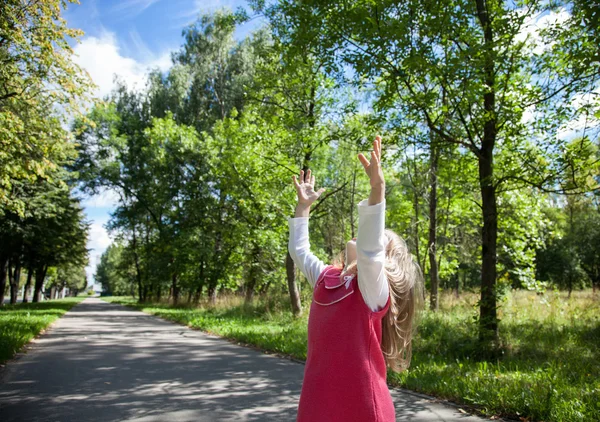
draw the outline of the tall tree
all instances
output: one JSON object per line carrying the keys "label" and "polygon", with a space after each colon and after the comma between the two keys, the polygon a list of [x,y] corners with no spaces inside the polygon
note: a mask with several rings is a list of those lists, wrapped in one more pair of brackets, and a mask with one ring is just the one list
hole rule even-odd
{"label": "tall tree", "polygon": [[[522,123],[523,111],[528,105],[545,98],[530,77],[530,52],[525,43],[519,41],[518,36],[524,29],[524,21],[539,11],[538,5],[485,0],[465,0],[450,3],[411,1],[401,3],[386,1],[333,2],[316,0],[299,2],[290,0],[279,2],[263,9],[272,21],[282,22],[279,28],[291,45],[309,46],[316,56],[327,61],[328,66],[340,70],[349,65],[359,76],[376,81],[380,88],[380,98],[406,111],[406,116],[419,115],[418,124],[424,124],[441,142],[456,145],[472,153],[477,162],[483,226],[481,233],[482,257],[481,267],[480,338],[484,343],[496,339],[498,331],[496,277],[498,226],[498,188],[503,184],[512,182],[513,189],[526,184],[554,188],[562,166],[547,172],[547,161],[541,158],[547,150],[561,151],[559,138],[535,138],[532,129]],[[508,160],[497,161],[499,150],[520,151]],[[551,136],[557,133],[549,126],[547,133]],[[551,142],[555,146],[545,148]]]}
{"label": "tall tree", "polygon": [[64,108],[62,118],[67,119],[70,113],[79,111],[79,100],[85,100],[90,84],[88,76],[72,60],[73,51],[69,44],[69,40],[78,38],[83,32],[68,28],[65,20],[61,17],[62,9],[75,1],[47,0],[9,0],[3,2],[0,12],[0,128],[0,211],[0,215],[7,211],[15,212],[21,215],[25,213],[25,200],[19,195],[25,184],[35,184],[40,179],[51,179],[59,162],[73,153],[68,144],[66,132],[61,128],[61,120],[48,111]]}

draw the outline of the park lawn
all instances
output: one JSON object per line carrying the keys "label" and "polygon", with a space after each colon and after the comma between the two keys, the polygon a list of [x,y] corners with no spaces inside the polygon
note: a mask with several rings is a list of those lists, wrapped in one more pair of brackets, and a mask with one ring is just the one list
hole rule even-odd
{"label": "park lawn", "polygon": [[12,305],[6,305],[0,308],[0,364],[12,358],[24,345],[28,343],[53,322],[64,314],[74,306],[86,297],[70,297],[64,299],[47,301],[36,303],[23,303]]}
{"label": "park lawn", "polygon": [[[501,347],[497,357],[491,358],[478,349],[475,323],[477,295],[464,293],[459,300],[448,294],[441,298],[439,312],[423,311],[415,344],[411,369],[400,374],[389,373],[389,384],[425,393],[468,405],[485,415],[497,415],[530,421],[600,421],[600,294],[594,296],[591,291],[575,292],[569,300],[565,293],[549,292],[542,296],[523,291],[507,295],[502,302],[499,314],[502,321],[500,327]],[[152,314],[240,342],[254,345],[262,349],[305,360],[306,354],[307,314],[295,320],[287,307],[276,303],[286,303],[282,295],[279,302],[272,298],[267,301],[259,300],[252,306],[244,306],[241,301],[230,298],[215,306],[189,307],[173,307],[166,304],[139,304],[130,298],[105,298],[109,301],[125,304]]]}

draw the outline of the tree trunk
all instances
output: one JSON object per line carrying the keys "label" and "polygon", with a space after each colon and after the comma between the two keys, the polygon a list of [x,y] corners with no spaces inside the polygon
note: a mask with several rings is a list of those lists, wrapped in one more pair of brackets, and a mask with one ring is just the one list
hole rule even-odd
{"label": "tree trunk", "polygon": [[194,294],[194,303],[198,304],[200,300],[201,295],[204,283],[204,276],[205,264],[202,258],[199,263],[200,267],[198,285]]}
{"label": "tree trunk", "polygon": [[261,254],[260,246],[255,242],[253,242],[252,248],[251,265],[249,273],[248,282],[246,286],[245,299],[245,303],[247,304],[251,303],[253,298],[256,285],[258,281],[260,266],[259,268],[260,260],[260,252]]}
{"label": "tree trunk", "polygon": [[438,289],[439,283],[436,247],[437,219],[436,210],[437,212],[437,172],[438,166],[439,150],[432,139],[430,150],[430,184],[429,207],[429,228],[428,251],[430,266],[429,274],[431,287],[430,304],[430,308],[433,312],[438,310]]}
{"label": "tree trunk", "polygon": [[267,294],[271,284],[271,280],[268,280],[261,288],[259,292],[261,295],[265,295]]}
{"label": "tree trunk", "polygon": [[[172,285],[171,290],[172,288],[173,305],[177,305],[179,301],[179,288],[177,284],[177,273],[173,271],[172,276]],[[172,258],[171,262],[174,263],[174,261]]]}
{"label": "tree trunk", "polygon": [[36,268],[35,275],[35,287],[34,291],[33,302],[36,303],[41,300],[41,292],[45,278],[48,267],[44,265],[40,265]]}
{"label": "tree trunk", "polygon": [[[256,280],[254,276],[250,275],[248,282],[246,283],[245,296],[245,304],[250,304],[252,301],[254,296],[254,292],[256,284]],[[252,269],[251,272],[253,272]]]}
{"label": "tree trunk", "polygon": [[415,253],[417,260],[423,271],[425,271],[424,265],[424,260],[421,259],[420,250],[420,234],[419,201],[419,195],[417,191],[417,186],[413,184],[413,209],[415,216],[415,220],[414,224],[415,230],[414,240],[415,244]]}
{"label": "tree trunk", "polygon": [[483,224],[482,237],[482,278],[480,308],[480,340],[485,343],[496,340],[498,335],[498,329],[496,287],[497,235],[497,208],[495,187],[492,180],[493,170],[492,155],[490,150],[486,155],[479,160],[479,168],[482,199]]}
{"label": "tree trunk", "polygon": [[295,278],[295,266],[293,261],[288,251],[286,255],[286,272],[288,284],[288,291],[289,291],[292,310],[294,316],[300,316],[302,312],[301,300],[300,295]]}
{"label": "tree trunk", "polygon": [[216,303],[217,292],[216,285],[216,280],[212,280],[209,282],[208,291],[209,303],[213,305]]}
{"label": "tree trunk", "polygon": [[455,294],[456,298],[459,298],[459,293],[460,281],[460,277],[457,273],[456,278],[456,283],[455,288],[456,286]]}
{"label": "tree trunk", "polygon": [[139,302],[141,303],[146,300],[145,288],[143,288],[141,271],[139,261],[139,257],[137,251],[137,239],[134,225],[132,232],[133,236],[132,237],[132,244],[133,250],[134,260],[136,271],[136,279],[138,284]]}
{"label": "tree trunk", "polygon": [[8,260],[3,257],[0,256],[0,307],[5,305],[4,304],[4,296],[6,288],[7,269],[8,265]]}
{"label": "tree trunk", "polygon": [[480,327],[479,338],[483,345],[492,343],[497,344],[498,330],[496,285],[497,269],[497,212],[496,189],[494,178],[493,152],[497,135],[497,120],[495,106],[495,53],[492,21],[485,0],[476,0],[477,16],[483,30],[484,46],[483,52],[484,56],[483,67],[484,82],[487,86],[487,90],[483,95],[483,105],[485,120],[483,124],[483,136],[481,148],[478,152],[479,178],[482,197],[483,228],[482,233],[482,279],[480,309]]}
{"label": "tree trunk", "polygon": [[198,304],[200,300],[203,286],[204,285],[200,284],[194,293],[194,298],[193,300],[195,304]]}
{"label": "tree trunk", "polygon": [[14,269],[12,273],[11,284],[11,295],[10,304],[16,304],[18,299],[18,291],[21,275],[21,263],[19,258],[17,258],[14,265]]}
{"label": "tree trunk", "polygon": [[28,292],[31,287],[31,283],[33,274],[33,269],[32,267],[28,267],[27,272],[27,279],[23,294],[23,298],[22,302],[25,303],[29,302],[28,301]]}

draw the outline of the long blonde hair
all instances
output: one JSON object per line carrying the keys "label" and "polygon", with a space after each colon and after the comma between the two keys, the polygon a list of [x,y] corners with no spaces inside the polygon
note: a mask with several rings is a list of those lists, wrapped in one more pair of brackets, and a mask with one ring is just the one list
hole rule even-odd
{"label": "long blonde hair", "polygon": [[[384,270],[389,285],[390,297],[390,306],[382,321],[382,343],[381,347],[388,367],[394,371],[401,372],[410,366],[412,355],[412,340],[415,333],[418,314],[423,308],[423,275],[418,264],[413,258],[404,240],[394,232],[390,230],[385,230],[387,241],[385,252],[386,256]],[[345,255],[343,251],[333,265],[344,267]],[[357,272],[355,261],[345,269],[344,274]]]}

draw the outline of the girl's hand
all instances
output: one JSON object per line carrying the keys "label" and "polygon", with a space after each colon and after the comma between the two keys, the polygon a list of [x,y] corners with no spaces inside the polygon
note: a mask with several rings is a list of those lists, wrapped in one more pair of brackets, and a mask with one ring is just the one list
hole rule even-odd
{"label": "girl's hand", "polygon": [[371,188],[374,189],[380,189],[385,187],[384,175],[383,174],[380,163],[381,157],[381,137],[377,136],[373,143],[373,151],[371,151],[371,158],[369,162],[361,152],[358,157],[364,168],[367,175],[369,176]]}
{"label": "girl's hand", "polygon": [[298,207],[309,208],[320,196],[326,189],[322,188],[317,191],[314,190],[315,181],[315,177],[311,175],[311,170],[309,169],[305,175],[304,171],[300,171],[300,181],[299,183],[295,176],[292,177],[297,193],[298,197]]}

